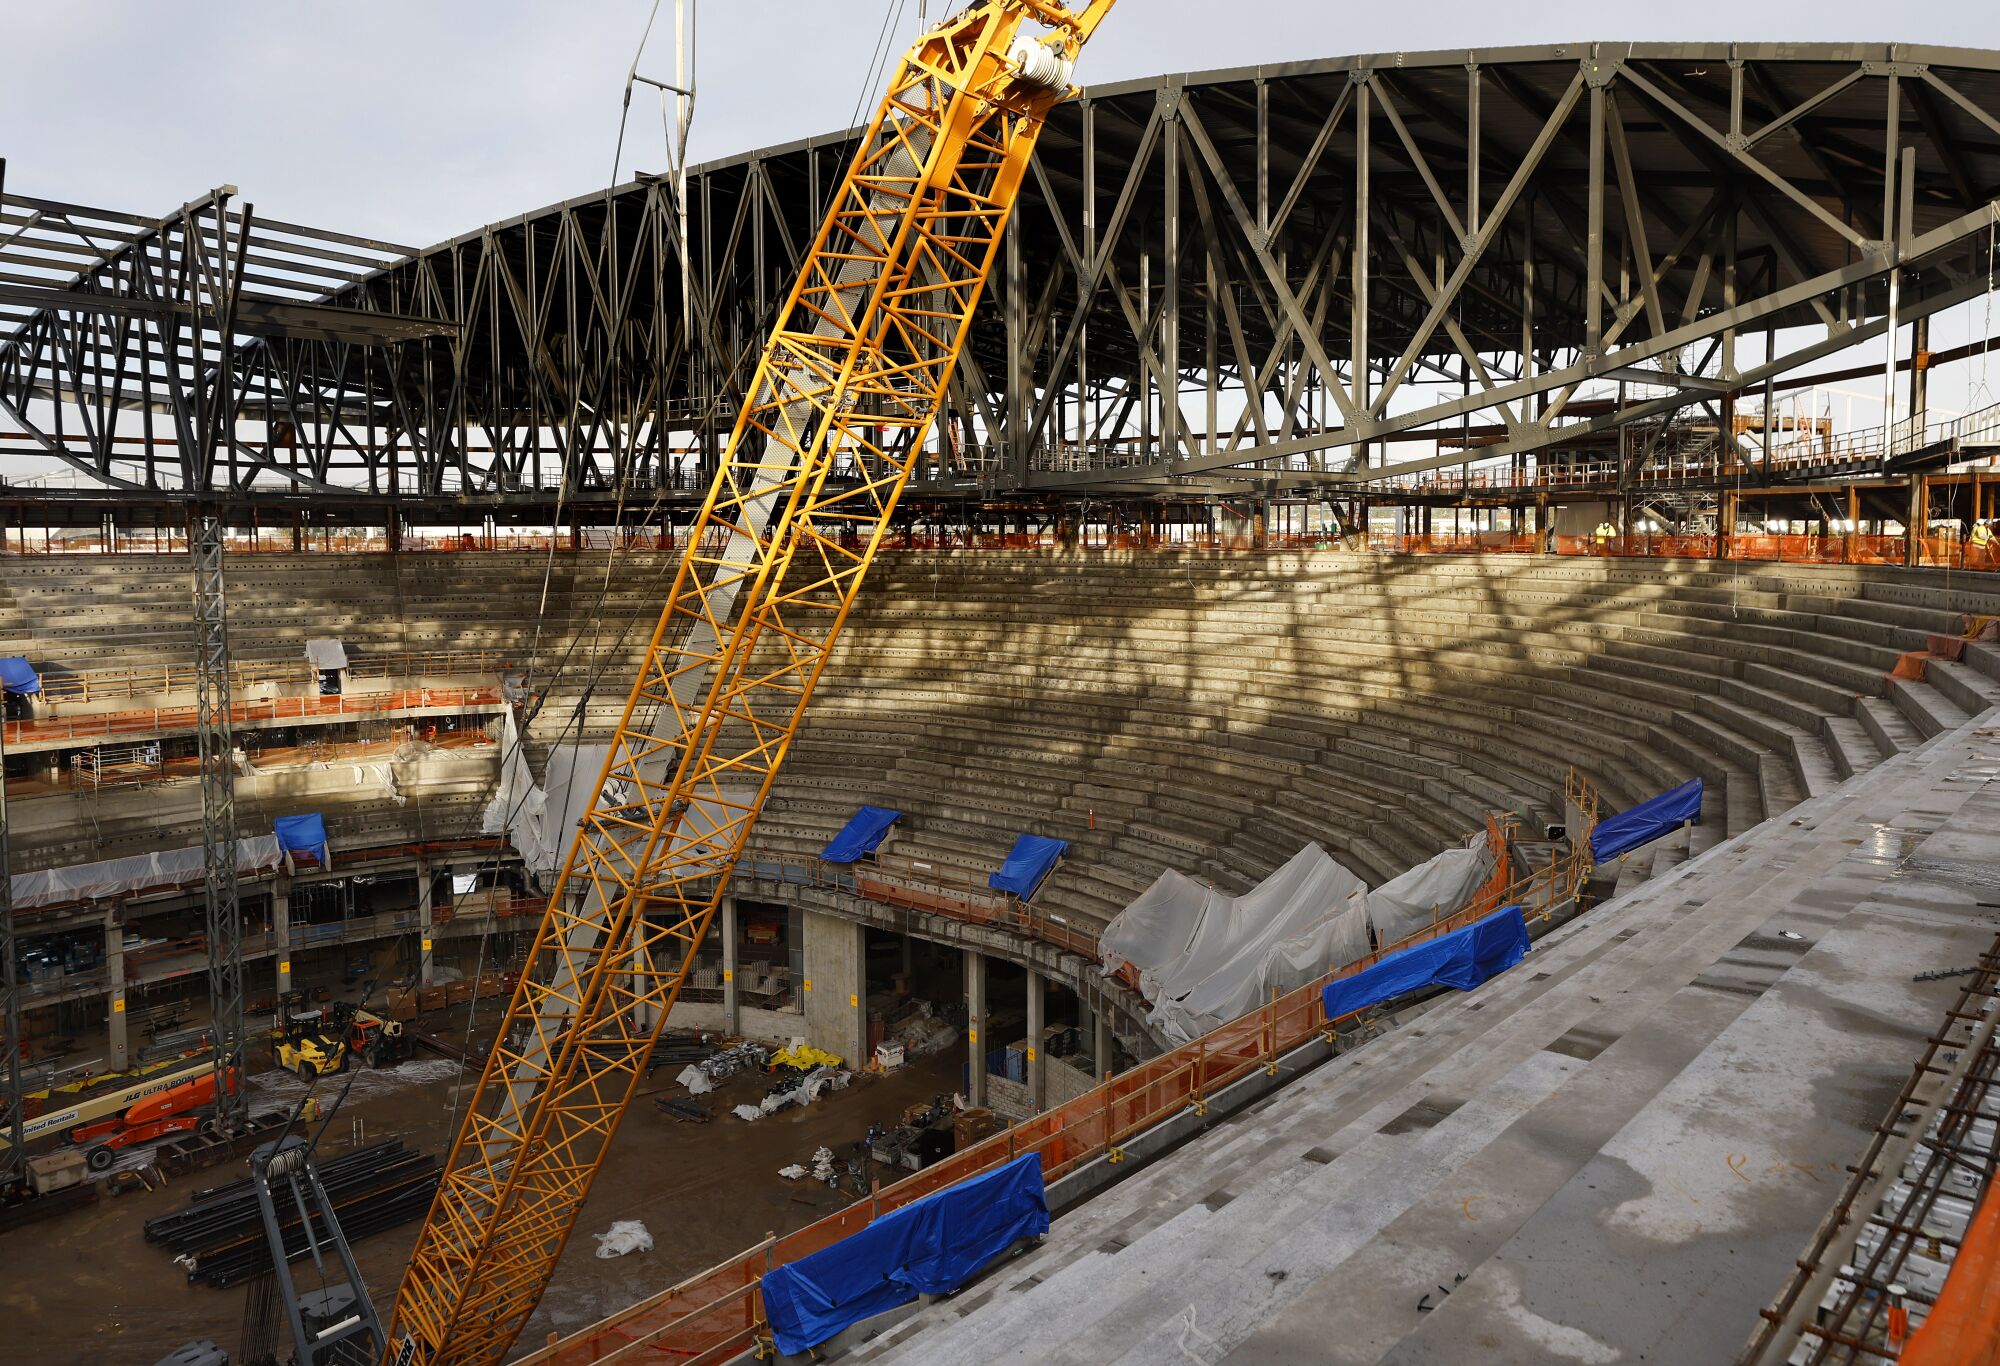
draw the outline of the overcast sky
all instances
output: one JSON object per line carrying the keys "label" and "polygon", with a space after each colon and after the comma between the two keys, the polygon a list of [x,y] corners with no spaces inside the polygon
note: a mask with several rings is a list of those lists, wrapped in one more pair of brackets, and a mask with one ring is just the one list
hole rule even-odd
{"label": "overcast sky", "polygon": [[[234,183],[261,214],[422,246],[604,185],[610,177],[621,88],[651,0],[0,0],[0,146],[10,191],[150,214],[164,213],[216,184]],[[1291,0],[1122,0],[1086,53],[1077,78],[1100,82],[1159,73],[1377,52],[1552,42],[1687,40],[1842,40],[1982,46],[2000,42],[1991,7],[1958,0],[1895,7],[1876,0],[1713,0],[1496,3],[1491,0],[1429,0],[1419,5]],[[886,8],[884,0],[700,0],[696,160],[831,130],[850,120]],[[657,170],[663,160],[657,101],[638,94],[624,165]],[[640,69],[670,78],[673,54],[664,21]],[[902,0],[899,50],[917,30],[917,0]]]}

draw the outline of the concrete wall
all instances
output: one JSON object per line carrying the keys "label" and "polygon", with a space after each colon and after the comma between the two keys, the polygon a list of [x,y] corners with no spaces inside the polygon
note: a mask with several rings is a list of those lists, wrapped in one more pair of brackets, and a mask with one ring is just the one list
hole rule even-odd
{"label": "concrete wall", "polygon": [[866,1063],[866,1036],[865,927],[851,920],[809,911],[803,915],[804,1001],[805,1035],[814,1046],[837,1054],[856,1067]]}
{"label": "concrete wall", "polygon": [[[760,1041],[788,1044],[795,1037],[808,1036],[805,1018],[800,1012],[763,1009],[745,1006],[740,1009],[740,1033],[742,1037]],[[668,1019],[669,1027],[697,1029],[715,1033],[730,1033],[725,1006],[719,1002],[679,1002],[674,1007]]]}

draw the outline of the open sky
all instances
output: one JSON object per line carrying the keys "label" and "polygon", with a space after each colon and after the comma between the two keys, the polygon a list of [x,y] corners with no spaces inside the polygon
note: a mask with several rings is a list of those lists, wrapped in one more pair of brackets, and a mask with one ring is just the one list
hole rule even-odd
{"label": "open sky", "polygon": [[[216,184],[234,183],[261,214],[422,246],[603,185],[610,179],[622,86],[652,0],[0,0],[0,147],[10,191],[150,214],[164,213]],[[1086,81],[1374,52],[1555,42],[1836,40],[1986,46],[2000,41],[1990,7],[1962,0],[1899,7],[1872,0],[1537,1],[1429,0],[1422,5],[1340,4],[1319,0],[1122,0],[1086,53],[1077,78]],[[918,0],[698,0],[696,159],[769,145],[843,126],[854,114],[884,14],[900,12],[898,50],[917,32]],[[638,93],[623,168],[659,169],[665,159],[656,97]],[[666,33],[675,0],[664,0],[662,20],[640,70],[670,79],[674,53]],[[948,0],[928,0],[932,19],[946,11]]]}

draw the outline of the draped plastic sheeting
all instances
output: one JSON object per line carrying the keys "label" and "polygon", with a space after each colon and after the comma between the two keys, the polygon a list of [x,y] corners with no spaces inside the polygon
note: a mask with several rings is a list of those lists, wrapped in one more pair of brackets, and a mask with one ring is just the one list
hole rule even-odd
{"label": "draped plastic sheeting", "polygon": [[[196,846],[13,875],[10,880],[13,903],[19,909],[120,895],[148,889],[172,887],[200,881],[204,873],[202,847]],[[243,873],[265,872],[279,865],[281,856],[277,835],[238,839],[238,868]]]}
{"label": "draped plastic sheeting", "polygon": [[1462,847],[1447,850],[1382,885],[1367,897],[1368,916],[1379,944],[1391,944],[1457,911],[1477,892],[1495,870],[1493,852],[1484,835],[1476,835]]}
{"label": "draped plastic sheeting", "polygon": [[788,1355],[801,1355],[852,1325],[916,1299],[918,1295],[951,1293],[1016,1241],[1045,1234],[1051,1225],[1037,1152],[886,1213],[828,1248],[765,1272],[760,1280],[765,1312],[778,1350]]}
{"label": "draped plastic sheeting", "polygon": [[1316,844],[1310,844],[1249,892],[1234,898],[1211,896],[1183,952],[1141,977],[1153,986],[1151,1021],[1171,1039],[1181,1043],[1257,1007],[1274,986],[1284,990],[1366,953],[1365,883]]}
{"label": "draped plastic sheeting", "polygon": [[349,660],[341,640],[329,638],[316,638],[307,640],[305,647],[306,658],[317,670],[342,670],[349,667]]}
{"label": "draped plastic sheeting", "polygon": [[876,850],[900,816],[901,812],[864,804],[822,849],[820,857],[823,861],[842,864],[851,863]]}
{"label": "draped plastic sheeting", "polygon": [[1186,952],[1211,902],[1227,901],[1221,894],[1173,869],[1164,870],[1152,885],[1107,925],[1099,937],[1100,958],[1105,975],[1115,974],[1128,964],[1138,972],[1142,992],[1150,998],[1156,995],[1156,971]]}
{"label": "draped plastic sheeting", "polygon": [[0,690],[17,694],[34,694],[41,692],[41,681],[37,672],[25,657],[0,657]]}
{"label": "draped plastic sheeting", "polygon": [[482,833],[506,834],[528,870],[544,888],[564,857],[576,827],[597,793],[593,789],[610,749],[604,745],[558,745],[550,751],[545,769],[546,784],[536,784],[519,741],[519,732],[511,710],[503,714],[501,775],[495,793],[482,814]]}
{"label": "draped plastic sheeting", "polygon": [[1323,991],[1324,1014],[1329,1022],[1349,1013],[1431,986],[1445,986],[1467,991],[1521,961],[1529,949],[1529,939],[1520,906],[1508,906],[1463,928],[1391,954],[1357,974],[1328,984]]}
{"label": "draped plastic sheeting", "polygon": [[989,887],[1011,893],[1025,900],[1030,900],[1059,858],[1067,851],[1068,843],[1064,841],[1020,833],[999,870],[989,876]]}
{"label": "draped plastic sheeting", "polygon": [[1699,822],[1704,791],[1703,780],[1698,777],[1627,810],[1600,820],[1591,833],[1593,861],[1605,863],[1676,829],[1684,823]]}

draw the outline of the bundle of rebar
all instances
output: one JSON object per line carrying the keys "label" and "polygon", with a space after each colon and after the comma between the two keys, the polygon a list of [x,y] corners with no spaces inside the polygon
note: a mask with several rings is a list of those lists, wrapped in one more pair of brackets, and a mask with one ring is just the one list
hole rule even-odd
{"label": "bundle of rebar", "polygon": [[[253,1183],[246,1179],[197,1192],[186,1209],[146,1221],[145,1238],[186,1259],[189,1281],[220,1287],[232,1286],[271,1268],[272,1262]],[[319,1165],[321,1179],[349,1242],[418,1218],[426,1212],[438,1181],[437,1157],[409,1151],[399,1140],[390,1140],[331,1159]],[[280,1227],[289,1261],[307,1255],[308,1236],[295,1208],[279,1204]],[[314,1211],[312,1237],[325,1237],[322,1216]]]}

